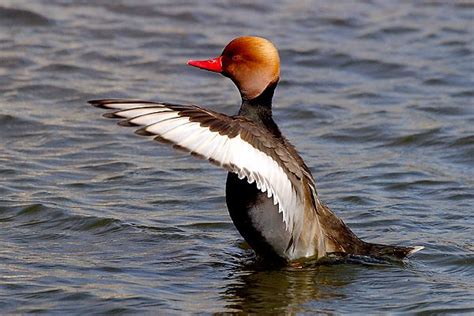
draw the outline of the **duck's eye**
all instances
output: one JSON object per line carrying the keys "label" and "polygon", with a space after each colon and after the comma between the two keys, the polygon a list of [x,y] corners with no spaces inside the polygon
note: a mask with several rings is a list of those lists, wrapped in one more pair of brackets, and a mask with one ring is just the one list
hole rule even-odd
{"label": "duck's eye", "polygon": [[242,59],[241,55],[234,55],[233,54],[232,59],[234,62],[241,61]]}

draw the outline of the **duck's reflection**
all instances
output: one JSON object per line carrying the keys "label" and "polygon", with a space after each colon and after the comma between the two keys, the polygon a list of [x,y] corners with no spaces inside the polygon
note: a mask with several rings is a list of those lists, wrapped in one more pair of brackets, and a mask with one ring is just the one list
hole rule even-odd
{"label": "duck's reflection", "polygon": [[[291,313],[301,311],[303,304],[324,299],[344,299],[346,295],[347,285],[353,282],[361,268],[351,264],[323,265],[318,264],[306,265],[302,268],[293,268],[289,267],[268,269],[257,264],[249,264],[234,269],[230,278],[233,280],[221,294],[228,303],[227,308],[246,313],[267,312],[274,313]],[[314,306],[310,309],[314,311]],[[322,308],[322,312],[326,311]]]}

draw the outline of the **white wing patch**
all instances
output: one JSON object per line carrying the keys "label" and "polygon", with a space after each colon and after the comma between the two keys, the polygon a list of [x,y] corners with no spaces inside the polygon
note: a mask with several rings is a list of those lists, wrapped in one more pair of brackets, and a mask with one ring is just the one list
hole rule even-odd
{"label": "white wing patch", "polygon": [[292,234],[294,239],[298,239],[303,227],[304,211],[304,203],[285,172],[277,162],[265,153],[257,149],[243,139],[238,135],[232,138],[220,134],[200,125],[200,123],[191,121],[188,116],[179,116],[179,112],[158,103],[105,103],[100,106],[119,110],[111,114],[115,117],[125,118],[130,124],[145,126],[143,130],[149,134],[158,136],[162,139],[173,143],[189,151],[213,162],[237,174],[240,179],[246,178],[249,183],[256,183],[257,189],[267,193],[268,198],[273,198],[273,203],[279,207],[279,211],[283,216],[287,231]]}

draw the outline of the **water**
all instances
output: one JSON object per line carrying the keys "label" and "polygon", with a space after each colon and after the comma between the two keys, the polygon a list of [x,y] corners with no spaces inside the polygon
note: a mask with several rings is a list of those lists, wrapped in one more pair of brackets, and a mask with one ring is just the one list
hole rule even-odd
{"label": "water", "polygon": [[[468,1],[369,1],[347,2],[275,1],[258,2],[204,1],[51,1],[3,0],[0,4],[0,306],[2,313],[48,312],[53,313],[137,313],[252,312],[293,313],[474,312],[474,218],[473,214],[474,180],[474,59],[474,5]],[[224,195],[225,172],[134,134],[101,117],[102,112],[84,104],[89,98],[122,97],[200,104],[229,114],[236,113],[240,99],[230,80],[185,66],[188,58],[215,57],[229,40],[244,33],[268,37],[279,47],[282,61],[282,81],[276,92],[274,114],[284,133],[296,145],[316,177],[320,195],[364,240],[427,247],[405,264],[374,265],[344,264],[270,270],[260,266],[233,226],[226,209]]]}

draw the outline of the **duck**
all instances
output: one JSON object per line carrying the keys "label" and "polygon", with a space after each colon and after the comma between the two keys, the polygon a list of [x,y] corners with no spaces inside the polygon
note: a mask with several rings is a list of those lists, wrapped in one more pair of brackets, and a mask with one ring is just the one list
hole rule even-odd
{"label": "duck", "polygon": [[268,262],[289,263],[310,258],[321,259],[336,254],[397,260],[401,260],[421,250],[423,246],[395,246],[366,242],[356,236],[348,226],[325,204],[319,199],[313,174],[295,148],[283,134],[272,116],[272,99],[280,78],[280,57],[277,49],[271,41],[258,36],[240,36],[229,42],[218,57],[205,60],[188,60],[188,65],[219,74],[232,80],[240,93],[242,102],[237,115],[227,115],[200,106],[125,99],[102,99],[88,101],[93,106],[109,110],[103,117],[118,119],[121,126],[137,127],[136,134],[149,137],[211,163],[228,171],[225,190],[227,207],[233,223],[244,239],[260,258]]}

